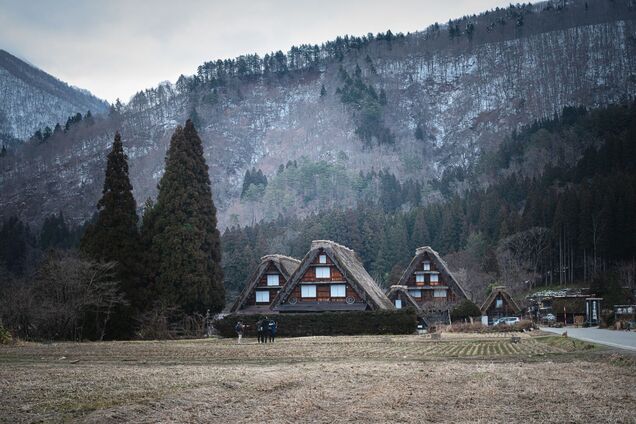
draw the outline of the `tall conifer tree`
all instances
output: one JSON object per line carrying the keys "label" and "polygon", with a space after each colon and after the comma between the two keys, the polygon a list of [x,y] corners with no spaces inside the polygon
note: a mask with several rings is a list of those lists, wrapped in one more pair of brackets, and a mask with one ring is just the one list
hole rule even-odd
{"label": "tall conifer tree", "polygon": [[116,133],[111,151],[108,155],[102,197],[97,204],[98,213],[96,221],[88,226],[80,242],[80,250],[94,259],[100,261],[114,261],[118,263],[117,271],[121,287],[134,310],[127,308],[117,311],[118,315],[114,321],[115,332],[114,336],[123,336],[131,334],[132,326],[129,320],[135,311],[140,309],[143,296],[141,284],[139,262],[140,240],[137,226],[138,218],[136,211],[136,203],[132,193],[132,186],[129,179],[129,169],[120,134]]}
{"label": "tall conifer tree", "polygon": [[202,143],[191,120],[187,120],[185,127],[177,127],[172,137],[166,159],[165,172],[159,184],[159,192],[156,204],[151,212],[152,223],[151,227],[152,234],[144,237],[151,240],[151,257],[158,261],[156,265],[156,289],[160,300],[171,306],[180,306],[184,312],[205,312],[208,308],[216,313],[223,308],[225,299],[221,261],[220,235],[217,229],[216,210],[212,198],[208,169],[203,154]]}

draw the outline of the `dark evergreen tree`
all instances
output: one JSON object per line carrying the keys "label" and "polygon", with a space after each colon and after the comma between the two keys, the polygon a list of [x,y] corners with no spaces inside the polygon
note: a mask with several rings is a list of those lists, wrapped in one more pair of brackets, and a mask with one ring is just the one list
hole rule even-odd
{"label": "dark evergreen tree", "polygon": [[46,126],[43,133],[43,141],[45,141],[50,138],[53,134],[53,133],[52,129],[48,126]]}
{"label": "dark evergreen tree", "polygon": [[131,335],[132,327],[129,320],[134,312],[142,309],[145,305],[144,293],[141,276],[142,271],[140,261],[140,243],[137,225],[138,221],[136,210],[136,203],[132,193],[132,186],[129,179],[129,170],[120,135],[116,133],[111,151],[108,155],[102,196],[97,205],[98,214],[95,221],[88,226],[80,242],[80,250],[95,260],[107,262],[113,261],[117,262],[117,275],[120,281],[120,287],[130,303],[132,308],[123,308],[117,311],[117,317],[114,321],[112,337],[125,337]]}
{"label": "dark evergreen tree", "polygon": [[62,212],[60,211],[58,215],[53,214],[45,218],[40,232],[39,243],[39,248],[44,249],[55,248],[66,249],[70,248],[73,242],[71,232],[66,223]]}
{"label": "dark evergreen tree", "polygon": [[225,300],[221,259],[220,235],[217,229],[216,210],[212,198],[208,169],[203,154],[202,143],[191,120],[187,120],[185,127],[177,127],[172,137],[166,160],[165,172],[159,184],[159,192],[156,204],[152,209],[152,233],[143,235],[151,240],[151,248],[153,256],[158,262],[153,266],[157,271],[155,284],[158,298],[166,304],[181,307],[184,312],[189,313],[195,312],[204,313],[208,309],[218,313],[223,308]]}
{"label": "dark evergreen tree", "polygon": [[327,93],[326,89],[324,85],[324,83],[321,88],[320,95],[320,97],[324,97]]}
{"label": "dark evergreen tree", "polygon": [[4,267],[11,273],[18,275],[24,274],[29,269],[29,256],[36,243],[28,225],[24,224],[17,216],[12,216],[2,222],[0,229],[0,268]]}

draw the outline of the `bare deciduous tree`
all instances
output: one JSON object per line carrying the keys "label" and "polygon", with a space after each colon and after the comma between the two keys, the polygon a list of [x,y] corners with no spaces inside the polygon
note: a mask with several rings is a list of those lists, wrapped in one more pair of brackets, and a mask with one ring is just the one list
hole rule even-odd
{"label": "bare deciduous tree", "polygon": [[68,339],[79,340],[86,337],[103,340],[108,324],[115,308],[127,303],[119,289],[119,284],[115,277],[115,263],[101,263],[85,259],[74,253],[64,252],[52,252],[32,279],[17,282],[4,288],[0,309],[2,317],[21,337],[51,339]]}
{"label": "bare deciduous tree", "polygon": [[542,227],[532,227],[531,229],[516,233],[500,241],[496,251],[497,260],[502,279],[506,284],[512,288],[519,288],[522,282],[528,281],[528,288],[532,288],[535,280],[537,279],[539,266],[549,245],[550,239],[550,230]]}

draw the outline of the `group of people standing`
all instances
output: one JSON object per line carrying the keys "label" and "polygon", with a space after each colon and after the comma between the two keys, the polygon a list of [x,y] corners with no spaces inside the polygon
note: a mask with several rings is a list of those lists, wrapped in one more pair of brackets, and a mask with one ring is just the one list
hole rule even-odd
{"label": "group of people standing", "polygon": [[[276,321],[265,316],[265,317],[256,322],[256,328],[258,340],[258,343],[274,342],[276,337],[277,329],[277,325]],[[235,330],[237,334],[238,339],[238,343],[240,344],[247,327],[242,321],[238,321],[235,326]]]}

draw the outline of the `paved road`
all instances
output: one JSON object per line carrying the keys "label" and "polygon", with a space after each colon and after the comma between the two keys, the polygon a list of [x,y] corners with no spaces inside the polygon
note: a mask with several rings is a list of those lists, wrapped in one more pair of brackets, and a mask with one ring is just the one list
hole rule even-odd
{"label": "paved road", "polygon": [[624,349],[636,351],[636,332],[619,331],[595,328],[576,328],[572,327],[560,328],[554,328],[542,327],[541,330],[558,334],[561,334],[567,330],[568,336],[587,341]]}

